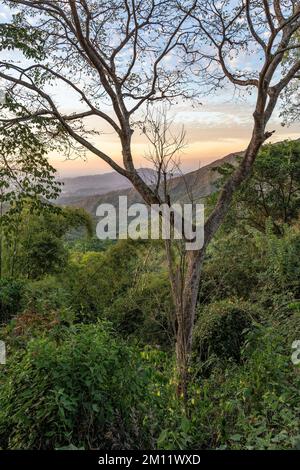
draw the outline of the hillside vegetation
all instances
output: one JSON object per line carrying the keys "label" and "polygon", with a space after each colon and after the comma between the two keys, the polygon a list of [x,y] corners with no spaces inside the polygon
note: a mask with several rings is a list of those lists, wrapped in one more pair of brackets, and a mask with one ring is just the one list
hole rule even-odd
{"label": "hillside vegetation", "polygon": [[[0,449],[118,449],[294,449],[300,446],[300,370],[291,360],[293,340],[300,339],[300,233],[299,220],[300,198],[300,142],[286,142],[264,148],[259,155],[249,184],[237,193],[226,222],[209,248],[198,301],[188,402],[176,394],[176,378],[173,353],[174,349],[175,322],[163,245],[160,241],[134,241],[104,242],[93,238],[90,217],[80,209],[65,209],[35,213],[24,207],[12,226],[18,230],[2,231],[0,298],[1,339],[6,342],[8,364],[0,366]],[[219,169],[223,179],[233,170],[228,162]],[[214,193],[206,199],[208,213],[216,202]]]}

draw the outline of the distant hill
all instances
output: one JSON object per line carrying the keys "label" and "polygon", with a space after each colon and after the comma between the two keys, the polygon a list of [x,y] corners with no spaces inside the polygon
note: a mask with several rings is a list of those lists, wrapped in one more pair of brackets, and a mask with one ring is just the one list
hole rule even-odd
{"label": "distant hill", "polygon": [[[84,208],[90,214],[94,215],[99,204],[104,203],[110,203],[117,206],[119,195],[127,195],[129,204],[143,201],[139,194],[126,179],[116,173],[110,173],[105,175],[98,175],[86,177],[70,178],[66,180],[68,185],[67,188],[72,189],[73,193],[69,192],[69,196],[63,194],[58,201],[58,204]],[[196,202],[209,195],[215,190],[218,173],[214,169],[226,163],[235,163],[242,152],[227,155],[223,158],[190,173],[172,178],[169,182],[169,190],[171,197],[171,202],[189,202],[191,198]],[[96,193],[84,196],[81,193],[82,189],[87,181],[91,181]],[[140,172],[144,172],[143,177],[150,183],[155,181],[155,171],[147,169]],[[97,181],[101,183],[97,191],[96,186]],[[109,186],[110,190],[104,191]],[[108,178],[105,185],[103,182]]]}
{"label": "distant hill", "polygon": [[[62,188],[62,192],[58,202],[61,204],[68,204],[69,199],[82,197],[91,196],[96,194],[99,195],[107,193],[113,190],[121,190],[131,188],[132,185],[128,179],[116,172],[111,172],[103,174],[82,176],[76,177],[62,178],[61,180],[64,184]],[[147,182],[151,183],[155,174],[154,170],[145,168],[142,168],[137,171]]]}

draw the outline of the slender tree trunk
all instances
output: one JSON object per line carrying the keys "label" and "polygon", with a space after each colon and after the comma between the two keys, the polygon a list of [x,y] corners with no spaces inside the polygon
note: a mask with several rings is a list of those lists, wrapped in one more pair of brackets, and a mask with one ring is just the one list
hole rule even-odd
{"label": "slender tree trunk", "polygon": [[188,374],[189,368],[189,364],[191,352],[188,348],[187,340],[184,326],[183,322],[178,321],[179,312],[176,313],[177,319],[177,323],[176,346],[176,357],[177,369],[178,381],[177,392],[178,396],[183,396],[185,404],[187,402],[188,394],[188,387],[189,379]]}
{"label": "slender tree trunk", "polygon": [[187,268],[184,274],[184,279],[181,285],[181,290],[177,285],[178,300],[176,306],[176,318],[177,322],[176,341],[176,355],[178,375],[178,394],[182,396],[186,402],[188,395],[189,369],[192,351],[193,332],[195,321],[196,308],[199,289],[200,278],[204,257],[204,250],[196,252],[187,252]]}

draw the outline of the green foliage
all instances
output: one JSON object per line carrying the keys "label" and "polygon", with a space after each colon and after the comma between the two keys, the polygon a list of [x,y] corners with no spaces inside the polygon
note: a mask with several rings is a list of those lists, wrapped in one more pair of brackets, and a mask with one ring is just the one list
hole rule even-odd
{"label": "green foliage", "polygon": [[[42,210],[48,201],[57,198],[60,192],[61,183],[56,180],[56,171],[49,163],[46,156],[46,149],[44,144],[37,137],[30,127],[26,125],[17,125],[6,128],[0,127],[0,204],[3,209],[1,212],[1,230],[9,229],[9,223],[15,214],[19,214],[25,206],[30,201],[31,210]],[[52,208],[48,204],[48,209]]]}
{"label": "green foliage", "polygon": [[173,344],[174,338],[174,332],[172,329],[173,308],[170,296],[170,289],[169,280],[166,274],[150,273],[146,273],[141,276],[136,284],[130,288],[121,296],[117,297],[115,301],[109,306],[104,309],[104,316],[111,321],[118,332],[126,337],[131,336],[138,340],[140,344],[160,345],[165,347]]}
{"label": "green foliage", "polygon": [[279,331],[272,326],[267,328],[257,324],[255,328],[249,331],[245,345],[242,350],[241,364],[229,363],[227,367],[218,368],[207,378],[200,377],[191,384],[190,397],[190,410],[191,418],[183,423],[179,422],[175,432],[169,428],[162,431],[160,443],[160,447],[164,449],[178,448],[177,437],[190,444],[184,448],[195,449],[213,449],[258,450],[293,449],[300,447],[300,427],[299,416],[300,410],[299,397],[300,377],[298,368],[292,364],[291,353]]}
{"label": "green foliage", "polygon": [[[159,282],[164,290],[167,283],[158,280],[161,267],[157,268],[160,262],[160,251],[155,252],[155,247],[141,241],[122,240],[115,244],[108,247],[106,251],[102,252],[73,253],[67,279],[66,287],[72,294],[72,303],[80,318],[84,321],[92,321],[100,317],[109,317],[118,329],[118,317],[121,329],[126,327],[121,325],[126,316],[126,309],[128,304],[128,319],[130,324],[130,309],[134,309],[134,299],[142,301],[146,287],[146,282],[150,283],[149,289],[153,286],[153,296],[158,295],[161,300],[156,302],[156,309],[161,308],[165,302],[162,298],[164,293],[158,294],[154,289],[154,284]],[[152,271],[157,273],[157,280],[150,276]],[[115,302],[116,315],[114,315],[112,306]],[[128,324],[128,331],[132,331],[132,325]],[[155,301],[153,298],[153,306]]]}
{"label": "green foliage", "polygon": [[[164,252],[160,242],[133,241],[103,242],[91,237],[93,230],[91,218],[82,210],[67,208],[60,209],[31,201],[30,186],[22,203],[18,193],[9,194],[9,185],[3,186],[2,201],[7,217],[2,217],[0,253],[0,322],[4,322],[0,335],[7,345],[8,365],[0,368],[0,448],[81,449],[150,448],[157,449],[291,449],[299,445],[299,369],[291,363],[291,344],[300,337],[300,245],[298,217],[299,189],[299,143],[284,143],[264,147],[257,161],[253,176],[247,187],[242,187],[228,219],[208,248],[203,270],[194,337],[193,355],[189,371],[191,379],[188,404],[176,392],[176,373],[173,353],[175,324]],[[30,153],[35,149],[30,144],[26,152],[30,172]],[[221,170],[226,178],[233,168],[228,165]],[[38,171],[38,160],[31,163]]]}
{"label": "green foliage", "polygon": [[271,228],[267,226],[267,237],[257,237],[257,243],[260,248],[261,252],[264,256],[265,268],[261,272],[259,277],[261,288],[265,291],[276,293],[282,292],[286,294],[288,293],[296,298],[300,298],[300,260],[299,256],[300,248],[300,235],[298,230],[286,227],[284,231],[284,236],[280,238],[276,237],[272,232]]}
{"label": "green foliage", "polygon": [[105,252],[90,252],[85,254],[79,253],[74,253],[72,257],[72,264],[68,272],[67,287],[72,293],[72,303],[80,318],[85,321],[91,321],[96,319],[103,315],[104,308],[111,304],[117,296],[124,292],[129,288],[132,278],[136,261],[137,250],[131,242],[126,243],[124,242],[111,247]]}
{"label": "green foliage", "polygon": [[122,241],[108,247],[104,252],[72,253],[72,263],[68,271],[68,281],[65,287],[71,292],[73,308],[77,313],[79,319],[86,322],[93,321],[98,318],[107,319],[122,336],[134,338],[141,344],[160,345],[166,347],[173,343],[174,332],[172,322],[173,310],[167,273],[161,264],[162,253],[159,247],[142,242],[128,241]]}
{"label": "green foliage", "polygon": [[211,303],[204,307],[199,313],[195,327],[194,338],[194,349],[197,359],[201,363],[206,362],[213,358],[217,358],[222,361],[232,359],[236,361],[240,361],[241,348],[244,342],[245,330],[249,328],[252,322],[257,316],[257,312],[253,306],[248,302],[237,299],[232,300],[224,300]]}
{"label": "green foliage", "polygon": [[221,407],[220,413],[221,421],[220,433],[217,446],[228,447],[235,449],[287,449],[295,448],[300,438],[299,416],[300,408],[298,399],[299,395],[300,377],[296,368],[291,362],[290,351],[286,351],[286,346],[281,335],[273,328],[263,328],[258,326],[248,334],[248,342],[243,350],[244,367],[225,371],[225,380],[217,393],[217,398]]}
{"label": "green foliage", "polygon": [[[281,238],[274,234],[272,222],[267,220],[265,231],[259,232],[251,228],[245,228],[242,232],[236,229],[222,234],[214,240],[208,250],[208,255],[204,265],[203,281],[201,286],[200,295],[201,304],[207,303],[222,299],[238,297],[244,299],[249,299],[253,302],[263,302],[266,309],[277,295],[289,296],[290,299],[299,298],[300,290],[299,251],[299,230],[295,227],[283,226]],[[264,301],[268,300],[267,305]]]}
{"label": "green foliage", "polygon": [[[108,328],[100,324],[79,326],[60,331],[59,336],[52,335],[30,341],[26,353],[15,355],[9,358],[6,371],[1,374],[0,407],[0,444],[2,448],[19,449],[49,449],[58,448],[72,444],[77,447],[106,449],[117,448],[145,448],[150,445],[149,434],[151,414],[155,409],[155,401],[158,396],[151,387],[151,372],[138,353],[110,333]],[[152,392],[154,396],[154,402],[150,403]],[[150,396],[144,396],[147,389]]]}
{"label": "green foliage", "polygon": [[57,212],[57,209],[48,202],[58,197],[61,184],[56,179],[56,170],[48,163],[45,146],[30,127],[25,124],[16,124],[8,127],[4,126],[0,128],[0,250],[0,277],[4,275],[13,277],[15,273],[15,258],[20,230],[20,223],[24,210],[37,213],[46,212]]}
{"label": "green foliage", "polygon": [[21,280],[1,278],[0,281],[0,324],[7,322],[10,318],[17,314],[21,309],[21,305],[24,288],[24,282]]}
{"label": "green foliage", "polygon": [[[227,224],[231,226],[235,225],[237,220],[242,225],[249,225],[261,231],[265,230],[266,222],[269,218],[272,221],[274,233],[281,235],[283,225],[295,221],[299,215],[300,207],[300,142],[298,141],[286,141],[274,144],[268,144],[263,147],[255,161],[251,177],[244,182],[239,191],[236,192],[230,213],[227,218]],[[234,169],[233,165],[227,164],[218,170],[223,176],[222,180],[223,182]]]}
{"label": "green foliage", "polygon": [[19,260],[22,272],[32,279],[40,278],[46,274],[51,274],[59,272],[62,267],[66,264],[68,255],[61,240],[50,233],[41,232],[35,234],[35,236],[27,239],[23,245],[23,252]]}
{"label": "green foliage", "polygon": [[258,243],[257,237],[253,230],[249,229],[242,232],[233,229],[229,232],[223,233],[213,241],[208,249],[207,256],[204,265],[203,279],[200,289],[200,303],[203,304],[216,300],[239,297],[245,299],[249,298],[252,292],[256,292],[259,284],[259,273],[265,269],[263,250],[262,244],[265,243],[265,236],[261,234],[261,243]]}
{"label": "green foliage", "polygon": [[74,234],[70,234],[67,239],[67,245],[69,249],[73,252],[87,253],[88,252],[102,252],[108,249],[111,245],[115,244],[115,240],[101,240],[94,236],[83,238],[81,234],[75,233],[73,237],[71,236]]}
{"label": "green foliage", "polygon": [[53,310],[57,311],[63,309],[68,308],[71,302],[71,296],[64,288],[59,280],[53,276],[48,276],[39,280],[27,282],[22,299],[22,303],[23,309],[27,310],[29,309],[37,313],[42,313],[46,315],[49,311]]}
{"label": "green foliage", "polygon": [[26,27],[22,26],[22,16],[20,13],[13,16],[14,24],[1,23],[0,28],[0,51],[5,50],[10,51],[16,49],[22,52],[27,59],[39,59],[41,60],[45,58],[43,33],[39,30],[27,24]]}
{"label": "green foliage", "polygon": [[[64,242],[64,238],[69,231],[78,227],[84,227],[88,235],[92,232],[92,224],[91,217],[82,209],[66,208],[62,209],[48,210],[42,209],[37,212],[31,204],[27,203],[20,213],[16,214],[11,217],[10,230],[2,240],[2,272],[34,279],[40,278],[44,275],[57,273],[63,270],[66,266],[68,258],[68,252]],[[7,228],[6,220],[3,220],[2,227]]]}
{"label": "green foliage", "polygon": [[273,311],[272,318],[281,329],[283,338],[286,338],[286,341],[290,343],[295,340],[299,340],[300,336],[300,301],[296,300],[290,301],[291,300],[279,303]]}

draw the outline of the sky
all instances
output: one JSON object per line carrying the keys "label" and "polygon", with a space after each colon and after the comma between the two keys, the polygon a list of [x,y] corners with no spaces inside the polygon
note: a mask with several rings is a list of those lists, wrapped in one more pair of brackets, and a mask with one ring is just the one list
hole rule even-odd
{"label": "sky", "polygon": [[[195,109],[186,104],[175,107],[170,112],[170,117],[173,121],[175,133],[183,125],[186,131],[187,146],[181,155],[181,163],[182,171],[187,172],[201,167],[230,153],[240,151],[246,148],[252,131],[252,121],[253,105],[244,101],[235,99],[228,101],[228,97],[220,96],[218,103],[212,104],[208,96],[199,108]],[[73,160],[68,160],[60,155],[51,155],[50,161],[62,177],[103,173],[111,170],[109,166],[95,156],[88,154],[86,159],[80,158]],[[117,136],[105,129],[102,122],[91,120],[89,124],[95,129],[102,130],[104,134],[91,139],[99,148],[107,153],[121,164],[121,151]],[[278,109],[268,126],[268,129],[277,131],[269,141],[274,142],[286,139],[295,139],[300,138],[300,123],[287,127],[282,127]],[[150,166],[146,158],[148,147],[145,137],[136,130],[133,136],[133,151],[136,167]]]}
{"label": "sky", "polygon": [[[185,126],[188,144],[181,155],[182,171],[187,172],[201,167],[230,153],[237,152],[246,148],[251,134],[251,117],[252,107],[246,104],[240,105],[234,102],[220,105],[221,112],[208,104],[203,104],[201,111],[196,112],[187,106],[175,114],[176,123]],[[69,160],[60,155],[52,155],[50,160],[61,176],[74,176],[103,173],[112,169],[96,156],[88,154],[86,159],[80,158]],[[296,139],[300,137],[300,124],[282,128],[279,117],[271,120],[268,128],[277,131],[269,141],[274,142],[286,139]],[[117,137],[112,134],[107,133],[91,140],[121,164],[121,152]],[[133,139],[133,149],[134,159],[137,167],[149,166],[146,157],[148,146],[143,136],[136,134]]]}
{"label": "sky", "polygon": [[[190,103],[182,103],[175,106],[170,110],[169,117],[173,122],[173,133],[177,132],[183,125],[186,132],[187,145],[181,156],[182,171],[187,172],[201,167],[230,153],[240,151],[246,148],[251,135],[253,120],[252,115],[254,108],[253,98],[249,97],[245,98],[237,97],[232,90],[227,89],[215,95],[202,95],[199,89],[202,104],[193,108]],[[53,152],[49,155],[50,162],[57,170],[61,177],[103,173],[111,170],[109,166],[97,157],[87,153],[86,158],[67,159],[61,154]],[[121,164],[122,159],[120,145],[117,137],[101,120],[94,118],[89,118],[88,127],[100,131],[100,135],[89,138],[99,149],[105,152],[112,158]],[[277,130],[269,142],[274,142],[286,139],[295,139],[300,137],[300,122],[289,127],[282,127],[279,115],[280,110],[278,107],[268,126],[268,130]],[[145,157],[147,153],[147,139],[136,130],[133,136],[133,153],[136,167],[150,166]],[[71,106],[72,98],[64,88],[56,91],[56,98],[66,110]],[[0,21],[5,21],[9,18],[10,12],[0,1]],[[245,63],[237,65],[251,68],[252,64],[245,59]]]}

